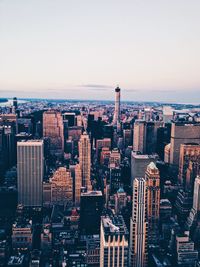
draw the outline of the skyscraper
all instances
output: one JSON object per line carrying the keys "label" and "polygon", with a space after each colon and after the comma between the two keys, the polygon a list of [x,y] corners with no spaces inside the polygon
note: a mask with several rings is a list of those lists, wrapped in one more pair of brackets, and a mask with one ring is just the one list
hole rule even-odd
{"label": "skyscraper", "polygon": [[87,191],[89,192],[85,192],[81,193],[80,212],[80,225],[81,231],[82,233],[90,235],[95,234],[99,234],[100,232],[100,223],[103,207],[103,199],[102,192],[100,191]]}
{"label": "skyscraper", "polygon": [[146,153],[148,154],[152,154],[156,153],[157,140],[158,136],[158,130],[159,128],[164,126],[163,122],[159,121],[148,121],[146,124]]}
{"label": "skyscraper", "polygon": [[198,214],[200,211],[200,176],[197,176],[194,183],[193,201],[193,205],[190,211],[189,215],[187,219],[186,226],[187,224],[188,228],[189,230],[190,228],[193,224],[196,218],[195,218]]}
{"label": "skyscraper", "polygon": [[44,167],[44,163],[43,140],[29,140],[27,141],[17,142],[17,162],[18,196],[18,203],[27,206],[42,206],[42,187]]}
{"label": "skyscraper", "polygon": [[17,97],[14,97],[13,100],[13,106],[15,110],[15,113],[18,107],[18,104]]}
{"label": "skyscraper", "polygon": [[91,187],[90,175],[91,167],[91,147],[89,135],[85,132],[84,132],[79,141],[79,162],[81,170],[82,176],[82,186],[87,187],[89,190]]}
{"label": "skyscraper", "polygon": [[116,167],[114,166],[110,168],[110,194],[112,194],[116,193],[118,189],[122,186],[121,172],[121,168],[120,167]]}
{"label": "skyscraper", "polygon": [[117,267],[127,267],[128,265],[128,231],[122,216],[120,214],[119,216],[115,215],[104,215],[106,216],[102,216],[101,221],[100,254],[100,267],[116,266]]}
{"label": "skyscraper", "polygon": [[180,145],[182,144],[191,143],[195,143],[200,144],[200,123],[195,123],[187,121],[188,122],[172,122],[171,135],[171,140],[170,159],[170,163],[178,166],[179,162],[180,150]]}
{"label": "skyscraper", "polygon": [[15,139],[16,129],[12,122],[7,125],[6,124],[6,123],[1,126],[0,124],[0,177],[3,177],[5,171],[9,168],[16,164],[16,150]]}
{"label": "skyscraper", "polygon": [[197,176],[195,180],[194,186],[193,201],[193,210],[194,208],[196,212],[199,212],[200,210],[200,176]]}
{"label": "skyscraper", "polygon": [[76,206],[79,206],[80,204],[81,190],[82,182],[82,178],[80,164],[76,164],[75,169],[75,174],[74,189],[74,201]]}
{"label": "skyscraper", "polygon": [[113,119],[113,125],[118,125],[116,124],[120,123],[120,89],[118,86],[115,90],[115,109]]}
{"label": "skyscraper", "polygon": [[59,156],[59,157],[63,155],[64,149],[64,132],[63,119],[61,113],[55,110],[48,110],[50,111],[45,111],[43,115],[43,137],[45,137],[49,138],[50,142],[50,153],[53,155]]}
{"label": "skyscraper", "polygon": [[159,231],[158,227],[159,219],[160,198],[160,176],[159,171],[154,162],[151,162],[147,167],[146,173],[145,176],[147,182],[148,190],[148,197],[147,206],[148,204],[147,212],[149,229],[148,232],[149,239],[149,243],[153,244],[157,243]]}
{"label": "skyscraper", "polygon": [[115,167],[119,167],[121,162],[121,155],[118,149],[116,148],[112,150],[110,155],[110,159],[109,162],[110,168]]}
{"label": "skyscraper", "polygon": [[148,229],[147,214],[147,183],[145,179],[143,178],[135,178],[133,182],[133,202],[132,215],[130,223],[130,246],[129,256],[130,266],[135,267],[147,267],[147,255],[148,257],[147,250]]}
{"label": "skyscraper", "polygon": [[[200,175],[200,145],[199,145],[195,143],[190,143],[188,144],[181,144],[180,147],[179,169],[179,176],[178,176],[180,184],[182,184],[186,190],[193,190],[194,182],[194,180],[199,173]],[[187,170],[189,166],[190,163],[192,163],[192,166],[194,171],[194,175],[193,179],[188,175],[187,174]]]}
{"label": "skyscraper", "polygon": [[146,152],[146,122],[143,120],[136,120],[134,124],[133,144],[133,150],[140,153],[145,154]]}
{"label": "skyscraper", "polygon": [[75,120],[76,114],[73,112],[65,112],[63,115],[63,120],[67,120],[68,122],[68,127],[76,126],[75,125]]}
{"label": "skyscraper", "polygon": [[136,178],[137,177],[144,177],[145,175],[146,170],[148,165],[152,162],[156,162],[158,159],[159,158],[155,155],[141,155],[136,153],[132,151],[131,156],[131,178],[132,180]]}
{"label": "skyscraper", "polygon": [[71,206],[73,202],[73,181],[70,170],[65,168],[66,167],[59,167],[55,172],[51,180],[51,191],[52,203],[54,204],[67,206]]}

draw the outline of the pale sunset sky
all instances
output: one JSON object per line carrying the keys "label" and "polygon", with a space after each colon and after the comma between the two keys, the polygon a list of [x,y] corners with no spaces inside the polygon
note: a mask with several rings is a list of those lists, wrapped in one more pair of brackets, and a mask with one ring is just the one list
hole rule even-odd
{"label": "pale sunset sky", "polygon": [[200,0],[194,0],[115,0],[0,0],[0,97],[24,97],[47,98],[82,99],[114,99],[114,89],[118,84],[122,89],[122,99],[136,101],[163,101],[187,103],[200,103]]}

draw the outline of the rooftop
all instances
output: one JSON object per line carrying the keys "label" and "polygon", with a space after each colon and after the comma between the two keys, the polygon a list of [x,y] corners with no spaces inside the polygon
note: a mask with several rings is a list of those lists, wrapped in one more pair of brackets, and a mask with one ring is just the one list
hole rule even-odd
{"label": "rooftop", "polygon": [[123,188],[121,187],[120,187],[117,192],[120,193],[124,193],[125,192]]}
{"label": "rooftop", "polygon": [[132,151],[132,156],[136,159],[157,159],[158,155],[157,157],[157,154],[152,155],[144,154],[137,154],[136,152]]}
{"label": "rooftop", "polygon": [[42,144],[43,142],[43,140],[35,139],[31,139],[33,140],[21,140],[17,142],[17,146],[24,145],[28,145],[26,146],[34,144],[35,145]]}
{"label": "rooftop", "polygon": [[81,196],[102,196],[102,192],[100,191],[89,191],[87,192],[83,192],[82,191]]}
{"label": "rooftop", "polygon": [[155,164],[156,163],[152,162],[148,165],[148,168],[155,170],[159,170],[158,169]]}
{"label": "rooftop", "polygon": [[104,215],[106,216],[102,216],[102,224],[104,229],[104,233],[106,236],[109,235],[128,235],[128,231],[123,218],[121,215],[114,215],[108,216],[110,215]]}

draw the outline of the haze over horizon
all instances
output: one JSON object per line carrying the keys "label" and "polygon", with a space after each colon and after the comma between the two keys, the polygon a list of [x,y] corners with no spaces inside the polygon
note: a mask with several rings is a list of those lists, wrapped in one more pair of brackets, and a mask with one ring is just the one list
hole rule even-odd
{"label": "haze over horizon", "polygon": [[118,83],[122,90],[122,100],[143,101],[155,101],[185,103],[200,103],[200,77],[199,73],[200,65],[200,19],[199,15],[200,1],[195,0],[189,1],[176,0],[172,1],[108,1],[103,0],[98,2],[90,1],[39,0],[29,1],[22,0],[14,1],[0,0],[0,97],[43,98],[114,100],[114,89]]}

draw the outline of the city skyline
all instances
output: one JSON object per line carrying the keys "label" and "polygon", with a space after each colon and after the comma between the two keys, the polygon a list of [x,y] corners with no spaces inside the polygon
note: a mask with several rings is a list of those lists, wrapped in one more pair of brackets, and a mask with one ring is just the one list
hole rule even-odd
{"label": "city skyline", "polygon": [[170,3],[155,1],[140,3],[136,1],[127,1],[126,4],[114,1],[97,3],[86,1],[82,3],[76,3],[69,1],[25,1],[21,0],[16,3],[1,0],[0,7],[0,40],[1,46],[0,55],[1,59],[0,70],[0,89],[2,97],[22,97],[55,98],[73,99],[78,98],[83,99],[112,100],[112,88],[118,85],[123,89],[122,100],[143,101],[156,101],[160,100],[169,102],[192,103],[200,103],[200,98],[198,94],[200,86],[200,80],[198,72],[200,59],[198,49],[200,41],[199,34],[199,16],[198,12],[200,5],[199,1],[186,2],[177,0]]}
{"label": "city skyline", "polygon": [[12,1],[0,0],[0,267],[77,267],[200,267],[200,57],[199,49],[200,41],[200,0],[149,1],[127,0],[76,1],[68,0],[24,0]]}
{"label": "city skyline", "polygon": [[155,103],[121,103],[120,98],[121,89],[117,87],[113,91],[114,102],[77,101],[20,101],[14,96],[12,106],[0,106],[0,233],[0,266],[40,266],[69,266],[102,267],[114,266],[123,267],[152,267],[163,266],[176,267],[180,266],[191,267],[200,266],[200,213],[198,204],[200,197],[200,113],[197,107],[190,105],[159,105]]}

